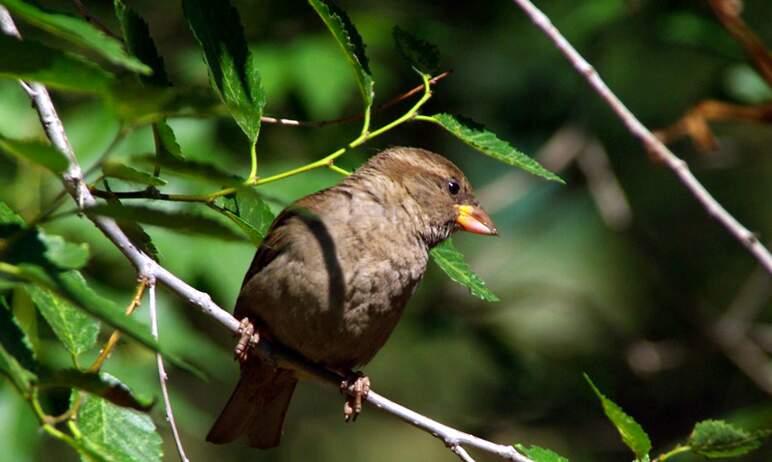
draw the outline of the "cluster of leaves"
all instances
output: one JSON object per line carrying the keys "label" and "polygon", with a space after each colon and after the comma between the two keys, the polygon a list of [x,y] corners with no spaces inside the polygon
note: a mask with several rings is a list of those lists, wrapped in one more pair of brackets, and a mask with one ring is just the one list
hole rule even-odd
{"label": "cluster of leaves", "polygon": [[[61,39],[61,50],[54,45],[0,35],[0,77],[36,81],[63,91],[95,94],[112,105],[127,130],[150,124],[155,142],[155,156],[135,156],[130,165],[111,160],[100,163],[105,204],[88,209],[85,213],[113,217],[142,251],[157,259],[155,247],[140,225],[145,224],[225,239],[247,239],[258,246],[275,216],[254,187],[319,167],[333,167],[333,161],[342,154],[405,122],[416,120],[432,122],[485,155],[549,180],[563,181],[480,125],[462,117],[448,114],[423,115],[418,112],[431,95],[429,78],[438,70],[438,49],[398,28],[393,34],[398,49],[424,82],[424,95],[405,115],[371,131],[370,122],[375,93],[363,39],[345,12],[331,0],[309,0],[351,64],[363,99],[364,123],[359,137],[317,162],[272,177],[260,178],[257,174],[257,145],[266,98],[257,64],[248,47],[237,10],[228,2],[182,0],[184,15],[203,52],[214,93],[172,85],[146,22],[121,0],[113,1],[125,42],[110,37],[82,19],[44,10],[21,0],[3,1],[14,16]],[[46,432],[67,442],[88,460],[159,460],[161,441],[151,420],[144,414],[153,402],[136,396],[116,378],[81,367],[79,357],[96,347],[103,322],[182,367],[194,370],[181,356],[157,344],[143,325],[124,315],[115,303],[96,294],[79,271],[89,260],[89,248],[45,233],[40,227],[26,223],[5,204],[0,203],[0,361],[0,369],[34,408]],[[186,159],[166,118],[189,114],[217,116],[227,112],[246,135],[250,146],[251,170],[246,179],[224,171],[214,165]],[[34,343],[18,318],[20,312],[34,306],[72,357],[73,368],[55,370],[39,362]],[[449,241],[431,251],[434,261],[455,281],[468,287],[472,294],[490,302],[498,300]],[[0,135],[0,150],[49,168],[56,175],[68,168],[68,158],[48,144]],[[217,214],[207,215],[181,210],[122,204],[120,193],[113,193],[108,182],[114,179],[144,186],[132,197],[199,203]],[[60,432],[39,405],[38,392],[53,387],[71,389],[70,435]],[[160,190],[171,182],[165,176],[193,176],[216,184],[221,190],[197,196],[170,195]],[[537,461],[552,460],[548,450],[535,448],[523,449]]]}
{"label": "cluster of leaves", "polygon": [[652,444],[648,435],[642,427],[618,405],[603,394],[596,386],[589,377],[585,375],[586,380],[601,403],[605,414],[618,431],[624,443],[634,453],[636,462],[663,462],[678,454],[689,452],[711,459],[716,458],[730,458],[742,456],[760,447],[764,439],[768,437],[772,432],[767,430],[751,432],[744,430],[724,421],[716,420],[706,420],[697,423],[685,443],[677,445],[675,448],[652,459],[650,455]]}

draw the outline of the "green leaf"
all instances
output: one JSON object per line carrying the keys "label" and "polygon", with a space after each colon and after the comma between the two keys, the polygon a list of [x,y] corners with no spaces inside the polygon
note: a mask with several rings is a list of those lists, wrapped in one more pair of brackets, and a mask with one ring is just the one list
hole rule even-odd
{"label": "green leaf", "polygon": [[365,46],[361,36],[347,15],[334,0],[309,0],[309,3],[321,18],[345,53],[353,68],[366,110],[371,107],[374,99],[374,83],[365,51]]}
{"label": "green leaf", "polygon": [[146,412],[154,405],[153,400],[146,397],[138,397],[125,385],[116,378],[105,373],[86,372],[75,369],[61,369],[59,370],[49,370],[40,374],[39,385],[43,387],[53,387],[76,388],[101,397],[110,402],[122,407],[126,407]]}
{"label": "green leaf", "polygon": [[393,36],[398,51],[403,58],[419,73],[429,75],[433,75],[438,71],[439,57],[439,49],[434,45],[421,39],[398,27],[394,27],[393,32]]}
{"label": "green leaf", "polygon": [[721,458],[738,457],[758,448],[761,444],[763,439],[769,436],[769,432],[749,432],[723,421],[717,420],[706,420],[696,424],[687,443],[693,452],[708,458]]}
{"label": "green leaf", "polygon": [[64,154],[48,144],[32,140],[14,140],[0,135],[0,149],[18,157],[23,158],[43,166],[57,174],[63,172],[68,166],[68,161]]}
{"label": "green leaf", "polygon": [[34,372],[38,369],[34,352],[30,341],[11,312],[4,298],[0,298],[0,373],[6,375],[22,393],[28,393],[35,378]]}
{"label": "green leaf", "polygon": [[65,300],[48,290],[34,285],[28,284],[25,289],[44,318],[68,351],[76,357],[94,347],[99,331],[99,323]]}
{"label": "green leaf", "polygon": [[33,372],[37,370],[37,363],[31,342],[20,326],[7,304],[5,298],[0,298],[0,344],[5,350],[9,354],[18,362],[21,367]]}
{"label": "green leaf", "polygon": [[606,415],[615,427],[621,436],[623,441],[634,453],[639,460],[648,460],[648,454],[651,449],[651,443],[649,437],[640,425],[630,416],[625,413],[619,406],[602,394],[591,380],[587,374],[583,374],[586,380],[601,402]]}
{"label": "green leaf", "polygon": [[90,93],[101,93],[107,90],[114,80],[111,74],[95,65],[67,52],[55,49],[31,40],[20,41],[12,37],[0,34],[0,54],[3,58],[0,62],[0,77],[33,81],[63,90]]}
{"label": "green leaf", "polygon": [[253,56],[249,51],[237,10],[227,1],[213,2],[209,0],[183,0],[183,10],[190,27],[203,50],[205,60],[208,66],[211,79],[221,98],[252,144],[256,142],[259,133],[265,98],[260,76]]}
{"label": "green leaf", "polygon": [[162,120],[157,123],[153,124],[153,130],[154,140],[156,147],[156,155],[159,157],[171,157],[171,158],[184,161],[180,146],[177,142],[174,132],[165,120]]}
{"label": "green leaf", "polygon": [[100,397],[87,395],[82,403],[78,417],[78,423],[82,438],[99,450],[99,452],[109,454],[111,458],[119,461],[136,462],[150,462],[162,460],[162,440],[151,418],[135,411],[117,406]]}
{"label": "green leaf", "polygon": [[18,228],[22,227],[25,223],[23,219],[17,214],[4,202],[0,200],[0,225],[12,226]]}
{"label": "green leaf", "polygon": [[140,323],[136,319],[126,316],[120,308],[110,300],[101,296],[88,286],[87,282],[78,271],[68,271],[54,275],[57,288],[61,291],[60,296],[64,296],[69,301],[93,316],[125,334],[151,350],[162,354],[169,362],[200,377],[204,375],[195,367],[167,348],[159,344],[150,334],[148,327]]}
{"label": "green leaf", "polygon": [[143,206],[134,206],[110,204],[104,204],[86,208],[86,213],[90,214],[108,216],[120,221],[129,222],[136,222],[168,228],[185,233],[205,235],[227,240],[241,240],[244,238],[221,222],[205,216],[178,210],[167,210],[155,209]]}
{"label": "green leaf", "polygon": [[439,125],[462,141],[484,154],[509,165],[514,166],[540,177],[561,183],[565,183],[560,177],[544,168],[535,160],[521,152],[505,141],[500,139],[493,133],[480,124],[470,119],[445,113],[440,113],[420,119],[433,122]]}
{"label": "green leaf", "polygon": [[517,443],[516,448],[534,462],[569,462],[569,460],[550,450],[536,446],[531,446],[530,448]]}
{"label": "green leaf", "polygon": [[88,262],[89,256],[89,248],[87,243],[80,243],[78,244],[67,241],[59,235],[49,235],[39,231],[39,238],[43,243],[46,248],[44,255],[48,261],[62,269],[77,269],[81,268]]}
{"label": "green leaf", "polygon": [[[194,161],[178,157],[163,156],[158,158],[158,163],[167,173],[176,174],[183,177],[199,179],[216,184],[219,186],[236,186],[243,185],[244,179],[209,163]],[[144,155],[132,157],[132,160],[142,165],[151,166],[155,164],[156,160],[156,156]]]}
{"label": "green leaf", "polygon": [[488,289],[484,282],[475,274],[464,260],[463,255],[454,247],[451,238],[433,248],[430,253],[434,260],[443,271],[454,281],[468,288],[472,294],[485,301],[492,302],[499,301],[499,298]]}
{"label": "green leaf", "polygon": [[141,76],[141,80],[147,84],[161,86],[170,86],[163,59],[159,53],[151,37],[148,25],[143,18],[121,0],[114,0],[114,6],[115,12],[121,26],[122,33],[129,51],[152,69],[152,74],[148,76]]}
{"label": "green leaf", "polygon": [[161,178],[155,176],[151,173],[139,170],[116,161],[107,161],[102,166],[102,171],[106,177],[116,178],[131,182],[136,183],[154,186],[163,186],[167,184],[167,182]]}
{"label": "green leaf", "polygon": [[149,74],[151,69],[135,58],[126,53],[121,42],[107,35],[97,28],[80,18],[63,14],[45,11],[30,3],[20,0],[3,0],[3,5],[9,9],[14,15],[23,19],[27,22],[67,41],[77,46],[86,48],[97,53],[111,62],[132,71]]}
{"label": "green leaf", "polygon": [[268,206],[262,199],[257,192],[250,188],[240,188],[236,194],[234,202],[235,204],[234,210],[227,209],[223,209],[223,214],[230,219],[241,228],[255,246],[258,246],[264,238],[275,217]]}

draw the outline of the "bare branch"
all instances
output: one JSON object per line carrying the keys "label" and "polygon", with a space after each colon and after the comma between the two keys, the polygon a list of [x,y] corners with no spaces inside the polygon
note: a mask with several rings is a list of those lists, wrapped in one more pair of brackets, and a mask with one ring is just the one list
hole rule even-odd
{"label": "bare branch", "polygon": [[[157,367],[159,376],[159,380],[163,398],[166,418],[169,423],[179,456],[182,462],[189,462],[184,450],[182,443],[176,424],[169,396],[167,384],[168,378],[164,365],[161,353],[156,353]],[[159,339],[156,301],[156,292],[155,281],[148,280],[149,290],[149,311],[151,323],[151,332],[156,341]]]}
{"label": "bare branch", "polygon": [[528,0],[513,0],[529,17],[534,24],[542,30],[574,67],[586,80],[623,122],[631,133],[642,142],[646,149],[669,167],[709,214],[721,223],[761,264],[768,273],[772,274],[772,253],[760,242],[758,237],[735,219],[707,190],[690,171],[687,164],[672,152],[648,129],[635,116],[609,88],[596,71],[567,40],[551,22],[549,18]]}
{"label": "bare branch", "polygon": [[[86,215],[109,240],[127,257],[139,274],[151,281],[160,283],[207,315],[218,321],[231,332],[238,333],[239,322],[229,313],[213,302],[209,294],[195,289],[149,257],[135,246],[112,219],[98,216]],[[440,439],[450,448],[464,445],[494,454],[505,460],[520,462],[533,462],[518,452],[511,446],[497,444],[460,431],[442,424],[387,399],[371,390],[366,399],[369,404],[394,415],[408,423]],[[42,123],[47,136],[53,145],[67,156],[69,165],[62,177],[65,187],[81,209],[95,205],[96,201],[83,179],[80,167],[46,88],[39,84],[30,84],[29,95]],[[276,345],[261,341],[258,346],[262,353],[273,355],[280,365],[298,370],[338,390],[342,377],[318,365],[312,363]],[[20,38],[8,11],[0,5],[0,25],[5,33]],[[151,294],[155,293],[152,286]]]}

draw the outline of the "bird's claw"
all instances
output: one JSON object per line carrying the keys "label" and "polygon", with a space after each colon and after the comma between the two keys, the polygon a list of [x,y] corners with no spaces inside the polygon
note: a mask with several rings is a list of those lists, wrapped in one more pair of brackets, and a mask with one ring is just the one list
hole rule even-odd
{"label": "bird's claw", "polygon": [[355,421],[362,410],[362,401],[368,394],[370,390],[370,382],[369,378],[360,372],[353,373],[340,383],[341,392],[347,394],[346,402],[344,404],[344,418],[346,422]]}
{"label": "bird's claw", "polygon": [[255,346],[259,343],[260,338],[259,334],[255,331],[253,324],[246,317],[241,320],[238,331],[239,339],[234,349],[234,357],[242,364],[246,362],[249,356],[250,352],[254,350]]}

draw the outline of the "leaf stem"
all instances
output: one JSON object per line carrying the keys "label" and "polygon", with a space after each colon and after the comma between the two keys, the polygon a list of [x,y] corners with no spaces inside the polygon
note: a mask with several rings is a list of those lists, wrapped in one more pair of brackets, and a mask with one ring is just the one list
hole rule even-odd
{"label": "leaf stem", "polygon": [[256,181],[258,168],[256,149],[256,139],[252,141],[250,148],[250,152],[251,166],[250,173],[245,183],[247,185],[251,185]]}
{"label": "leaf stem", "polygon": [[691,447],[687,445],[678,445],[671,450],[667,452],[662,454],[654,459],[653,462],[662,462],[676,455],[681,453],[690,451]]}

